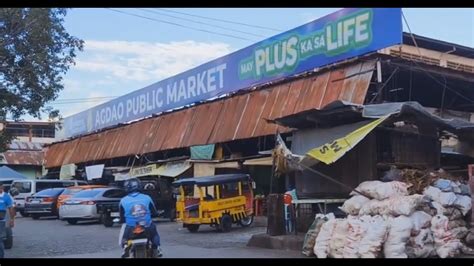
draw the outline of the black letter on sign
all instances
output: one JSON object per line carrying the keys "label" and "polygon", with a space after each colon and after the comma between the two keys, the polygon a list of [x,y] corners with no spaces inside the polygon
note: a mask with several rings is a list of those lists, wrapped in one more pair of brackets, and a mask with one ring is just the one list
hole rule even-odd
{"label": "black letter on sign", "polygon": [[327,150],[328,152],[329,148],[325,145],[324,144],[323,148],[320,149],[320,152],[323,154],[325,154]]}
{"label": "black letter on sign", "polygon": [[342,148],[338,145],[337,141],[335,141],[331,144],[331,148],[335,151],[333,152],[337,152],[341,150]]}

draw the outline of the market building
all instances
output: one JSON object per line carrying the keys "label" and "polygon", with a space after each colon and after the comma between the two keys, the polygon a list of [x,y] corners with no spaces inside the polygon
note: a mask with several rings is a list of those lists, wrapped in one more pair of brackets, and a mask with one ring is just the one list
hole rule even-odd
{"label": "market building", "polygon": [[[451,43],[402,32],[400,12],[381,9],[363,9],[360,14],[372,15],[371,25],[366,24],[371,33],[373,43],[354,46],[348,53],[344,41],[325,44],[335,49],[340,45],[340,54],[329,60],[332,51],[327,50],[323,56],[320,51],[325,47],[316,45],[322,37],[303,26],[291,31],[309,36],[295,41],[286,33],[275,36],[272,40],[288,46],[286,60],[278,56],[278,47],[269,45],[269,40],[228,55],[237,57],[240,61],[219,59],[182,74],[125,96],[117,100],[79,114],[73,119],[65,119],[65,129],[75,133],[62,135],[62,140],[46,146],[44,165],[50,172],[60,173],[63,168],[72,166],[79,177],[89,166],[102,165],[113,177],[111,181],[119,181],[129,173],[136,176],[150,175],[171,178],[207,176],[217,174],[243,172],[251,174],[255,181],[257,194],[267,195],[271,192],[283,192],[296,187],[295,177],[273,178],[271,150],[275,147],[275,134],[280,133],[291,148],[295,139],[294,128],[273,122],[281,118],[323,109],[337,101],[353,106],[359,106],[395,102],[416,102],[431,114],[444,118],[454,117],[473,123],[474,104],[474,49]],[[453,136],[444,140],[442,146],[422,162],[439,166],[441,158],[446,161],[455,156],[461,156],[469,161],[473,152],[471,144],[464,139]],[[334,113],[324,118],[303,116],[304,122],[327,127],[344,124],[344,119],[354,119],[350,113]],[[301,65],[293,66],[291,50],[298,46]],[[227,71],[238,71],[239,79],[227,79]],[[340,36],[346,41],[354,35],[363,38],[364,34],[360,29],[356,34]],[[271,52],[277,54],[275,62],[262,60]],[[300,191],[300,196],[310,198],[323,196]],[[317,28],[330,18],[324,18],[311,23]],[[314,178],[311,185],[303,183],[302,187],[318,187]],[[427,148],[434,148],[435,139],[426,142]],[[384,14],[388,16],[383,28],[379,24]],[[312,40],[314,49],[304,48]]]}

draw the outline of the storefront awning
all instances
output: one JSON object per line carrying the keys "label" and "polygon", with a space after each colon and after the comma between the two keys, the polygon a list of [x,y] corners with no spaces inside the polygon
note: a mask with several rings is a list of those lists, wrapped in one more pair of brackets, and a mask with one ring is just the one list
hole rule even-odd
{"label": "storefront awning", "polygon": [[183,173],[191,167],[191,163],[185,161],[183,162],[171,162],[161,165],[157,170],[157,175],[171,177],[175,177]]}
{"label": "storefront awning", "polygon": [[272,157],[265,157],[263,158],[259,158],[246,160],[243,164],[245,165],[252,166],[272,166],[273,161]]}

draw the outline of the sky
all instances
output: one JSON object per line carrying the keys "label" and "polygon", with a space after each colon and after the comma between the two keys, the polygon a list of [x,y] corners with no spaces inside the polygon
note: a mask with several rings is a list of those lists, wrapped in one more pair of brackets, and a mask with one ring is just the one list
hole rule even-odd
{"label": "sky", "polygon": [[[259,41],[306,23],[341,9],[339,8],[157,8],[140,9],[136,8],[117,9],[94,8],[79,8],[70,10],[65,20],[65,28],[72,35],[83,39],[85,43],[83,52],[78,53],[75,64],[64,77],[65,90],[61,91],[57,100],[48,104],[60,110],[62,116],[66,117],[117,97],[142,88],[156,82],[253,44]],[[413,33],[474,48],[474,8],[404,8],[403,12]],[[152,18],[151,20],[113,11],[117,10],[131,14]],[[201,18],[202,17],[238,22],[230,23]],[[37,120],[31,117],[24,117],[25,120]],[[195,29],[215,32],[219,34],[200,31]],[[256,25],[261,27],[241,25],[243,24]],[[408,31],[404,22],[404,31]],[[196,15],[191,16],[182,13]]]}

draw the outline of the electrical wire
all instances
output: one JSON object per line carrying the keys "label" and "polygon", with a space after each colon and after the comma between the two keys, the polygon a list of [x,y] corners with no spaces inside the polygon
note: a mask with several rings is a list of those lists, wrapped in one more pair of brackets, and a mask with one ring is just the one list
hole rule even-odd
{"label": "electrical wire", "polygon": [[254,40],[234,35],[216,32],[204,29],[191,27],[176,23],[158,19],[148,17],[135,14],[118,10],[117,10],[110,8],[105,8],[107,9],[115,12],[124,14],[129,16],[133,16],[153,21],[172,25],[192,30],[204,32],[213,34],[232,38],[249,41],[256,41]]}
{"label": "electrical wire", "polygon": [[183,18],[158,12],[155,11],[142,8],[137,8],[135,9],[141,10],[147,12],[169,17],[191,22],[204,25],[210,26],[226,30],[234,32],[237,32],[254,36],[259,37],[267,37],[262,35],[248,32],[244,31],[236,30],[238,29],[229,28],[213,24],[203,22],[190,19]]}
{"label": "electrical wire", "polygon": [[245,26],[254,28],[258,28],[262,29],[269,30],[277,32],[283,32],[284,30],[277,29],[263,26],[257,25],[248,24],[240,22],[233,21],[215,18],[191,14],[183,12],[176,11],[163,8],[155,8],[157,9],[168,12],[180,14],[194,17],[206,19],[211,20],[228,23]]}
{"label": "electrical wire", "polygon": [[[452,92],[458,96],[470,102],[470,103],[474,103],[474,100],[458,92],[445,84],[446,83],[441,82],[430,73],[423,68],[424,67],[417,63],[419,62],[413,61],[413,63],[417,65],[419,68],[421,70],[433,80],[440,85],[444,87]],[[402,16],[409,31],[410,36],[413,42],[419,53],[419,56],[422,57],[421,51],[416,42],[414,35],[411,30],[407,20],[402,10]]]}

